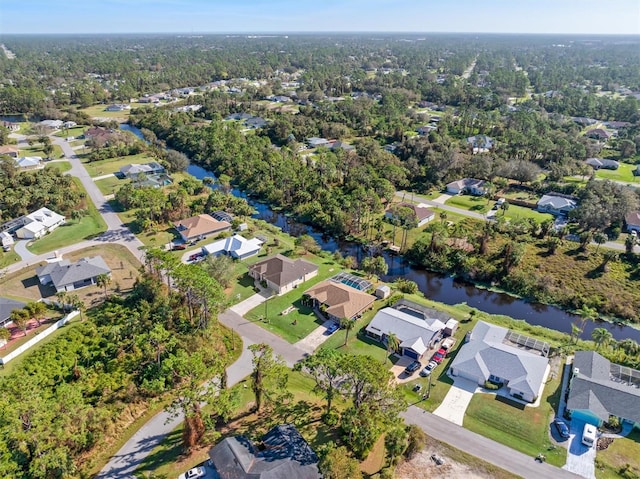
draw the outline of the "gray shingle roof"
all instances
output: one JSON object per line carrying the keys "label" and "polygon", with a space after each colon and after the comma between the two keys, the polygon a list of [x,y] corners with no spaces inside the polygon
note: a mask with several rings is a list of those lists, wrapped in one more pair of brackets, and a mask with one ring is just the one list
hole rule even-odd
{"label": "gray shingle roof", "polygon": [[53,285],[58,289],[71,284],[93,278],[101,274],[108,274],[112,271],[106,264],[101,256],[83,258],[75,263],[70,263],[66,260],[48,264],[36,270],[38,276],[50,274]]}
{"label": "gray shingle roof", "polygon": [[517,348],[502,342],[509,331],[505,328],[479,321],[474,328],[469,341],[463,345],[451,364],[452,368],[471,377],[482,377],[487,381],[491,375],[507,380],[509,387],[534,395],[538,394],[548,363],[547,358]]}
{"label": "gray shingle roof", "polygon": [[612,366],[611,362],[594,351],[576,351],[573,364],[574,374],[571,383],[567,406],[571,410],[588,410],[604,421],[608,420],[609,414],[635,421],[640,423],[640,388],[633,386],[611,374]]}
{"label": "gray shingle roof", "polygon": [[25,303],[6,298],[0,297],[0,325],[9,319],[12,311],[18,309],[23,309],[26,305]]}
{"label": "gray shingle roof", "polygon": [[286,424],[273,427],[262,439],[262,448],[258,449],[245,437],[241,436],[225,439],[210,450],[209,455],[221,479],[321,479],[317,466],[318,458],[293,425]]}

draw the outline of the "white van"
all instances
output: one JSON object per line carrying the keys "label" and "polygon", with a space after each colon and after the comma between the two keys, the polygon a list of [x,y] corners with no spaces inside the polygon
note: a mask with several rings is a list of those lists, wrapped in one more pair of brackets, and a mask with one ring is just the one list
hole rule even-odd
{"label": "white van", "polygon": [[597,435],[597,431],[596,427],[590,424],[585,424],[583,431],[582,438],[582,443],[588,447],[592,447],[596,440]]}

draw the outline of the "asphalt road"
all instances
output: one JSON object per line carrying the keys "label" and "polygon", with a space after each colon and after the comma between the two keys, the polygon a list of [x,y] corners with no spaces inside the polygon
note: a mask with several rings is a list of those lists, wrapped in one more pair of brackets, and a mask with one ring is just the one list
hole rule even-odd
{"label": "asphalt road", "polygon": [[526,479],[540,479],[544,478],[565,479],[575,479],[581,477],[567,471],[548,464],[537,462],[534,457],[528,456],[510,448],[425,411],[415,406],[410,406],[402,415],[407,423],[417,425],[430,436],[440,441],[448,444]]}
{"label": "asphalt road", "polygon": [[[107,230],[93,239],[80,242],[55,250],[61,255],[92,246],[99,246],[106,243],[115,243],[120,244],[128,248],[137,260],[141,261],[142,253],[140,249],[144,245],[121,221],[98,188],[69,144],[60,138],[51,135],[52,143],[59,145],[62,149],[65,156],[72,166],[67,174],[78,177],[86,190],[89,197],[93,202],[107,225]],[[23,259],[3,269],[2,273],[11,273],[33,265],[53,257],[53,251],[38,255],[33,254],[26,250],[26,242],[17,242],[15,250]],[[14,133],[9,136],[18,139],[18,143],[26,143],[26,136]]]}
{"label": "asphalt road", "polygon": [[[525,478],[573,478],[580,477],[566,471],[547,464],[539,464],[535,459],[472,432],[414,406],[410,406],[403,416],[407,423],[418,425],[430,436]],[[156,415],[137,432],[113,457],[97,477],[97,479],[106,479],[130,477],[148,454],[178,425],[181,418],[174,418],[167,422],[168,416],[164,412]],[[267,343],[291,366],[304,357],[306,353],[298,348],[232,311],[228,310],[219,315],[220,322],[237,331],[242,337],[244,345],[243,353],[237,361],[228,368],[228,385],[235,385],[252,371],[251,355],[247,350],[248,344]]]}

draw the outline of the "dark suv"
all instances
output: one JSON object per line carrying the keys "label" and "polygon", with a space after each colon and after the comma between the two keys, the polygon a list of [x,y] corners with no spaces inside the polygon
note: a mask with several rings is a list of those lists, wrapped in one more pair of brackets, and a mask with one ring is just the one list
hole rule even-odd
{"label": "dark suv", "polygon": [[406,367],[404,371],[407,375],[411,375],[417,371],[421,368],[421,363],[418,361],[414,361]]}

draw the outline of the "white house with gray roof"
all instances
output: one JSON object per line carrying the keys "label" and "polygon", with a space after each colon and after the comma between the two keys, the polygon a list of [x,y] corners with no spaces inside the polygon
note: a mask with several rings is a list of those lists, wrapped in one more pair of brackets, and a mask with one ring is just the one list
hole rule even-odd
{"label": "white house with gray roof", "polygon": [[538,211],[545,213],[549,213],[556,216],[566,216],[571,211],[577,207],[577,202],[573,199],[564,196],[548,195],[543,195],[541,199],[538,201],[537,206]]}
{"label": "white house with gray roof", "polygon": [[412,308],[408,301],[396,306],[381,309],[367,326],[365,330],[368,336],[386,345],[388,336],[393,334],[398,338],[400,349],[399,353],[413,359],[421,359],[435,346],[442,337],[445,324],[442,320],[421,310],[420,305],[416,308]]}
{"label": "white house with gray roof", "polygon": [[[467,336],[467,341],[460,349],[451,364],[449,373],[453,376],[471,380],[482,386],[488,381],[504,385],[512,396],[528,402],[535,402],[541,390],[548,366],[548,360],[544,353],[548,351],[548,344],[512,333],[508,329],[480,321]],[[522,347],[527,344],[531,344],[532,348]],[[516,346],[521,343],[521,347]]]}
{"label": "white house with gray roof", "polygon": [[67,291],[71,291],[95,284],[98,276],[104,274],[111,275],[111,270],[100,255],[95,257],[83,258],[75,263],[70,263],[68,259],[50,263],[36,269],[36,273],[41,284],[44,285],[52,284],[56,292]]}
{"label": "white house with gray roof", "polygon": [[640,371],[613,363],[596,352],[592,351],[576,351],[574,356],[572,376],[570,382],[567,407],[571,414],[572,419],[577,419],[598,426],[609,420],[609,416],[614,416],[631,422],[640,423]]}

